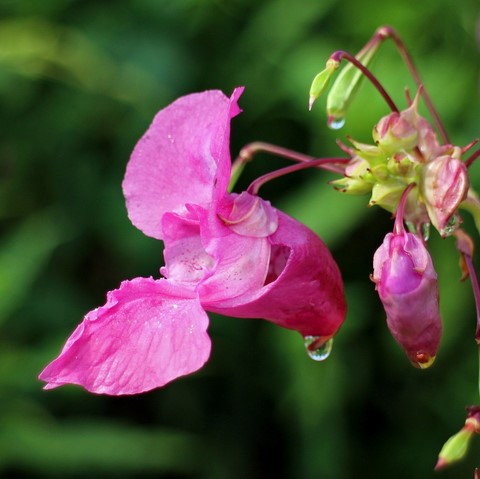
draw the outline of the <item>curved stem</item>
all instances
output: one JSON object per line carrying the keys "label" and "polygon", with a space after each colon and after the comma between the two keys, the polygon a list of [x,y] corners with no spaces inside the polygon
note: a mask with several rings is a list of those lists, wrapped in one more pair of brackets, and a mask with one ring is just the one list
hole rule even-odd
{"label": "curved stem", "polygon": [[402,194],[400,201],[395,214],[394,234],[400,235],[405,233],[405,229],[403,219],[403,214],[405,206],[408,196],[410,192],[416,185],[416,183],[410,183],[405,189]]}
{"label": "curved stem", "polygon": [[399,110],[394,102],[390,96],[383,87],[376,77],[354,56],[344,51],[335,51],[329,58],[333,60],[338,62],[344,59],[352,64],[362,72],[370,81],[379,92],[385,100],[391,110],[395,112],[399,112]]}
{"label": "curved stem", "polygon": [[464,163],[467,168],[479,157],[480,157],[480,149],[476,151],[467,159],[466,159]]}
{"label": "curved stem", "polygon": [[[379,29],[385,37],[389,37],[392,38],[417,86],[418,88],[423,84],[417,69],[414,64],[413,60],[403,42],[396,31],[391,26],[384,26]],[[421,94],[430,113],[443,139],[444,143],[450,143],[447,133],[442,123],[439,115],[425,88],[422,88]]]}
{"label": "curved stem", "polygon": [[[231,178],[229,187],[229,191],[231,191],[239,177],[245,166],[256,154],[261,152],[266,153],[287,159],[299,163],[317,161],[318,158],[265,142],[253,142],[242,148],[238,156],[234,161],[232,165]],[[317,167],[337,174],[344,175],[345,168],[339,165],[347,163],[351,159],[341,158],[327,158],[328,161],[318,164]]]}
{"label": "curved stem", "polygon": [[330,163],[341,163],[345,164],[349,162],[349,158],[344,159],[336,158],[322,158],[295,164],[290,166],[279,169],[261,176],[252,182],[249,186],[246,191],[253,195],[257,195],[261,187],[267,182],[293,172],[299,171],[303,169],[314,167],[320,167],[322,168]]}
{"label": "curved stem", "polygon": [[473,291],[476,305],[477,323],[475,339],[478,345],[480,346],[480,288],[478,280],[473,263],[472,255],[463,252],[465,263],[468,269]]}

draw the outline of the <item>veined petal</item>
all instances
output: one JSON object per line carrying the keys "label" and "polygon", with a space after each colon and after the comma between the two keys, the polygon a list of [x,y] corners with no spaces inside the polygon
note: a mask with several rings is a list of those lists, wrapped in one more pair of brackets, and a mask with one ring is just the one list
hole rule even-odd
{"label": "veined petal", "polygon": [[243,89],[236,89],[230,100],[219,89],[188,95],[180,98],[157,114],[147,131],[137,144],[130,158],[123,183],[123,189],[127,204],[128,213],[132,223],[149,236],[159,239],[163,237],[161,222],[164,212],[185,212],[185,204],[190,203],[207,208],[215,199],[224,195],[229,184],[231,163],[229,149],[230,119],[241,111],[236,103]]}
{"label": "veined petal", "polygon": [[166,213],[163,218],[162,225],[164,233],[165,252],[164,250],[165,267],[161,268],[161,273],[171,281],[178,283],[190,284],[194,287],[211,269],[214,265],[214,259],[206,251],[202,243],[200,235],[200,227],[197,220],[191,220],[172,213]]}
{"label": "veined petal", "polygon": [[196,297],[188,291],[170,284],[165,280],[154,280],[150,278],[139,278],[121,283],[120,288],[109,293],[105,305],[89,313],[68,340],[58,358],[48,365],[40,375],[40,379],[47,382],[45,389],[51,389],[68,383],[80,385],[91,392],[115,395],[141,393],[161,386],[178,377],[194,372],[203,366],[210,354],[211,343],[207,334],[208,318]]}
{"label": "veined petal", "polygon": [[269,238],[272,248],[271,253],[270,270],[264,286],[238,297],[214,302],[201,302],[206,310],[235,317],[262,318],[273,322],[280,326],[300,332],[303,336],[312,335],[328,338],[335,334],[345,318],[346,310],[342,281],[339,269],[325,244],[308,228],[282,212],[278,211],[279,222],[277,231]]}

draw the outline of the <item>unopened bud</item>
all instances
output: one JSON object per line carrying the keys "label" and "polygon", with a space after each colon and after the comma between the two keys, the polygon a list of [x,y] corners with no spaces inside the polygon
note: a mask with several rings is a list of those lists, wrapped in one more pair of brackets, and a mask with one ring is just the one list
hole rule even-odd
{"label": "unopened bud", "polygon": [[435,470],[440,470],[463,458],[467,452],[469,444],[474,433],[480,433],[480,424],[479,419],[480,408],[477,406],[471,406],[467,408],[467,418],[464,425],[461,430],[448,439],[442,448],[439,454]]}
{"label": "unopened bud", "polygon": [[434,361],[440,340],[441,332],[441,323],[439,309],[439,296],[437,278],[431,258],[422,240],[412,233],[403,231],[388,234],[374,256],[374,270],[372,278],[384,307],[387,317],[387,324],[393,336],[405,351],[412,364],[422,369],[430,366]]}
{"label": "unopened bud", "polygon": [[[364,75],[358,68],[351,63],[348,63],[339,74],[332,87],[327,98],[327,114],[330,123],[343,121],[347,111],[360,86],[363,79]],[[356,59],[362,63],[367,68],[375,56],[380,44],[376,41],[356,56]]]}
{"label": "unopened bud", "polygon": [[402,112],[393,112],[382,118],[374,128],[373,133],[373,137],[378,146],[387,154],[390,155],[402,150],[411,150],[416,146],[418,138],[418,132],[416,126],[412,121],[412,115],[410,109]]}
{"label": "unopened bud", "polygon": [[329,59],[326,63],[326,68],[315,76],[310,89],[309,98],[309,110],[311,110],[314,102],[319,97],[324,93],[327,88],[334,73],[338,69],[340,62],[333,59]]}
{"label": "unopened bud", "polygon": [[443,237],[454,232],[454,230],[449,223],[455,216],[455,212],[460,204],[467,196],[469,185],[469,179],[467,169],[460,159],[449,156],[441,156],[426,164],[422,170],[421,183],[421,188],[428,213],[432,223],[438,230]]}

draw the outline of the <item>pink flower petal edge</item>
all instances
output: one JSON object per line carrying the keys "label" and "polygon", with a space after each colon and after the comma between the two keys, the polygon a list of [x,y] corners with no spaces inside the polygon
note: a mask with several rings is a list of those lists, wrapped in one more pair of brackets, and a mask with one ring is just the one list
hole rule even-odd
{"label": "pink flower petal edge", "polygon": [[90,392],[117,395],[141,393],[161,386],[180,376],[194,372],[203,366],[210,354],[211,342],[207,332],[208,318],[196,297],[186,290],[171,285],[165,280],[154,280],[150,278],[139,278],[122,283],[119,289],[109,292],[106,305],[89,312],[70,337],[58,358],[48,365],[40,375],[40,379],[47,382],[45,389],[52,389],[67,383],[81,385]]}
{"label": "pink flower petal edge", "polygon": [[159,239],[163,238],[161,220],[164,213],[169,212],[180,213],[185,212],[185,205],[191,203],[208,209],[211,205],[225,194],[230,177],[231,162],[229,149],[230,129],[230,119],[241,111],[236,103],[244,88],[237,88],[230,99],[217,89],[189,95],[180,98],[159,112],[146,132],[137,144],[130,158],[123,183],[123,187],[129,217],[134,225],[147,235]]}

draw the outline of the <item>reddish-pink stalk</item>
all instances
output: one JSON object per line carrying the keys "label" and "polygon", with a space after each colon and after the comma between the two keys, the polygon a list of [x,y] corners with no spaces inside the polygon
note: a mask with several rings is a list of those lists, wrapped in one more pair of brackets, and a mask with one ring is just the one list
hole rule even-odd
{"label": "reddish-pink stalk", "polygon": [[288,174],[308,168],[315,167],[322,167],[330,163],[341,163],[345,164],[349,162],[350,158],[343,159],[337,158],[324,158],[320,159],[316,159],[306,162],[299,163],[279,169],[261,176],[252,182],[249,186],[246,191],[253,195],[257,195],[261,186],[272,180]]}
{"label": "reddish-pink stalk", "polygon": [[[382,36],[380,38],[391,38],[394,42],[417,86],[420,88],[423,84],[417,69],[410,54],[397,32],[391,26],[383,26],[377,30],[376,35]],[[449,144],[449,139],[446,131],[442,123],[439,115],[425,88],[422,87],[421,94],[430,113],[443,139],[444,143]]]}
{"label": "reddish-pink stalk", "polygon": [[403,214],[407,198],[410,192],[416,185],[416,183],[410,183],[405,189],[402,194],[400,201],[395,214],[394,232],[397,236],[405,233],[405,229],[403,219]]}
{"label": "reddish-pink stalk", "polygon": [[466,159],[464,163],[467,168],[479,157],[480,157],[480,149],[476,151],[467,159]]}
{"label": "reddish-pink stalk", "polygon": [[[292,161],[301,163],[320,160],[318,158],[265,142],[254,142],[243,147],[238,156],[233,163],[232,170],[238,169],[245,163],[251,161],[254,155],[261,152],[284,158]],[[343,168],[334,164],[343,164],[349,161],[345,158],[327,158],[328,162],[320,163],[318,167],[331,172],[344,175],[344,168]]]}
{"label": "reddish-pink stalk", "polygon": [[352,64],[364,74],[370,81],[379,92],[385,100],[391,110],[395,112],[400,112],[396,105],[392,99],[372,72],[366,67],[354,56],[344,51],[335,51],[330,57],[330,59],[339,62],[344,59]]}
{"label": "reddish-pink stalk", "polygon": [[475,338],[476,342],[480,347],[480,288],[477,276],[475,270],[473,262],[472,256],[466,252],[462,251],[466,266],[467,266],[471,282],[475,300],[476,305],[477,323]]}

